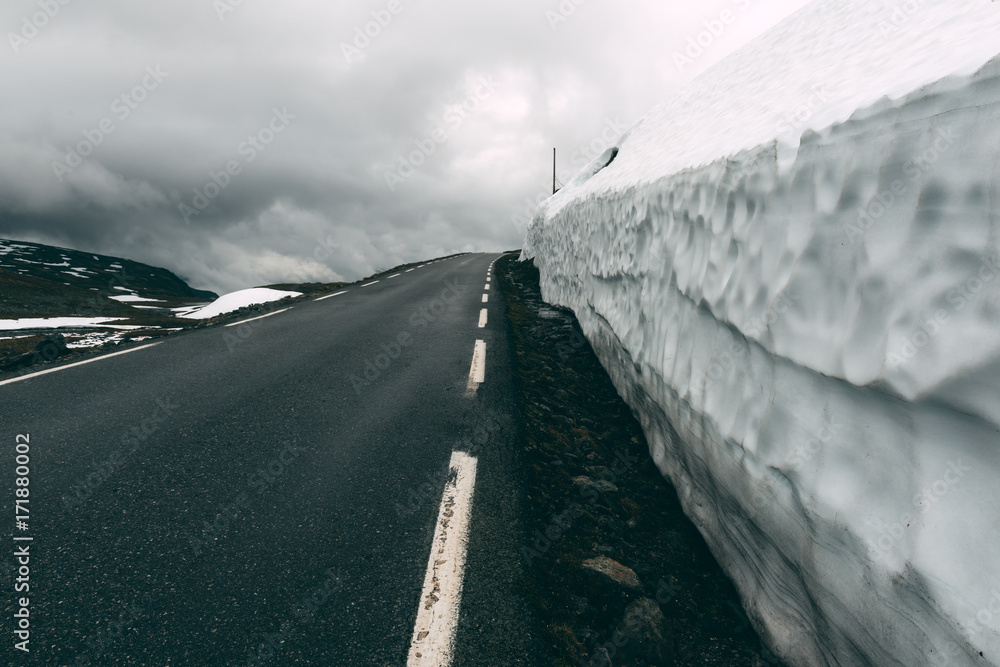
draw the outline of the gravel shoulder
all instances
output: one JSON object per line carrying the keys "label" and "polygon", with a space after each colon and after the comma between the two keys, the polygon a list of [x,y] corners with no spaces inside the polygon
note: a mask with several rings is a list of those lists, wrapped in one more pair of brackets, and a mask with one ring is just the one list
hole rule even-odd
{"label": "gravel shoulder", "polygon": [[653,464],[641,427],[617,393],[570,311],[548,305],[540,297],[537,268],[508,254],[495,264],[495,274],[504,297],[520,402],[527,494],[527,530],[520,552],[524,564],[526,593],[542,620],[544,637],[558,654],[557,665],[705,665],[760,666],[781,664],[763,645],[747,617],[735,589],[713,557],[697,529],[684,514],[674,489]]}

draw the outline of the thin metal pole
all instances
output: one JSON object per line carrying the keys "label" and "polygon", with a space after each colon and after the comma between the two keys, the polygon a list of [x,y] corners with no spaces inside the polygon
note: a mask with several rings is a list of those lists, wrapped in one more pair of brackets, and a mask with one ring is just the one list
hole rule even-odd
{"label": "thin metal pole", "polygon": [[553,181],[552,188],[553,188],[552,192],[553,196],[556,192],[556,148],[553,148]]}

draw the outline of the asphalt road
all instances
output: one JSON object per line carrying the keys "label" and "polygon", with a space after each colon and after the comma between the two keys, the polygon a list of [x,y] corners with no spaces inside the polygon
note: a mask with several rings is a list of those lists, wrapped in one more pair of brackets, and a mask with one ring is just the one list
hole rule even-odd
{"label": "asphalt road", "polygon": [[[107,665],[405,665],[452,450],[478,457],[455,665],[549,664],[529,609],[517,594],[521,491],[501,295],[491,291],[488,305],[481,301],[492,255],[467,255],[437,262],[330,298],[296,303],[291,309],[241,326],[193,331],[134,352],[0,386],[0,435],[7,548],[2,563],[5,651],[12,664]],[[29,436],[29,515],[15,516],[17,435]],[[487,344],[485,380],[473,397],[466,392],[476,339]],[[20,597],[29,597],[30,654],[13,649]],[[14,592],[20,566],[13,553],[29,546],[29,592]],[[490,313],[485,328],[478,327],[483,307]],[[27,519],[27,530],[17,530],[15,519]]]}

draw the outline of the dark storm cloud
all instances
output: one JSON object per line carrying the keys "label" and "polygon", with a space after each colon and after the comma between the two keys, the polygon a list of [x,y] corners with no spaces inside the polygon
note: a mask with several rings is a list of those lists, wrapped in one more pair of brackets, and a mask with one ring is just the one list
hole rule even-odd
{"label": "dark storm cloud", "polygon": [[728,27],[688,71],[680,71],[672,56],[731,0],[670,8],[648,0],[621,6],[602,0],[550,2],[464,3],[440,0],[377,0],[340,8],[316,1],[180,0],[164,3],[129,0],[15,0],[0,8],[6,43],[0,46],[0,73],[7,95],[0,117],[0,237],[23,238],[123,256],[168,267],[202,287],[223,291],[279,281],[352,279],[401,262],[465,250],[499,250],[519,246],[523,229],[515,218],[547,188],[551,145],[579,161],[608,128],[629,124],[698,71],[805,2],[794,0],[748,6],[742,20]]}

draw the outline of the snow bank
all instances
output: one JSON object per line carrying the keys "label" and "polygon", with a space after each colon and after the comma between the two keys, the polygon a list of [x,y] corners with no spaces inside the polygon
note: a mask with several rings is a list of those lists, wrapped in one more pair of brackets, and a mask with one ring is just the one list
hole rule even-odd
{"label": "snow bank", "polygon": [[77,317],[60,317],[56,318],[28,318],[0,320],[0,331],[6,331],[30,329],[86,327],[101,326],[113,326],[102,324],[104,323],[123,319],[122,318],[106,317],[91,318]]}
{"label": "snow bank", "polygon": [[685,507],[742,593],[748,612],[775,651],[795,665],[1000,665],[1000,185],[1000,6],[984,0],[825,0],[814,3],[699,77],[690,87],[636,123],[617,144],[541,207],[528,231],[524,254],[539,266],[545,300],[572,308],[611,378],[641,419],[656,463],[677,488]]}
{"label": "snow bank", "polygon": [[252,288],[223,295],[213,302],[192,312],[178,314],[180,317],[192,319],[206,319],[237,310],[247,306],[277,301],[287,297],[299,297],[302,293],[291,291],[284,291],[267,288]]}
{"label": "snow bank", "polygon": [[163,300],[150,298],[146,298],[133,294],[117,296],[109,297],[113,300],[121,302],[163,302]]}

